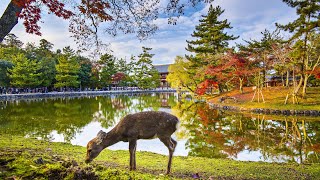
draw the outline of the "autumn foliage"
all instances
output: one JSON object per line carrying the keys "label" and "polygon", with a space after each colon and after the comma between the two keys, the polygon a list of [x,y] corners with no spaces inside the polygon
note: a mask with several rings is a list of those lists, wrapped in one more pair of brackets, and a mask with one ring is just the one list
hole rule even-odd
{"label": "autumn foliage", "polygon": [[103,2],[100,0],[82,0],[81,3],[78,7],[81,13],[89,15],[89,14],[93,14],[97,15],[98,18],[103,21],[108,21],[112,20],[112,16],[105,12],[105,9],[109,9],[110,7],[109,3],[105,2]]}
{"label": "autumn foliage", "polygon": [[[71,11],[65,8],[65,4],[60,2],[57,0],[13,0],[14,4],[22,9],[21,12],[16,14],[20,19],[23,19],[23,23],[26,28],[27,32],[32,34],[41,35],[40,28],[39,24],[38,24],[41,17],[42,10],[40,8],[39,3],[45,5],[48,9],[48,13],[52,13],[61,18],[68,19],[76,13]],[[111,15],[107,14],[105,10],[110,8],[109,3],[98,0],[82,0],[80,4],[77,7],[80,13],[87,15],[87,17],[97,18],[101,21],[111,21],[112,19]]]}
{"label": "autumn foliage", "polygon": [[316,68],[315,69],[313,72],[313,76],[314,74],[317,79],[320,79],[320,67]]}
{"label": "autumn foliage", "polygon": [[197,86],[196,93],[199,95],[204,95],[209,88],[217,88],[218,86],[218,82],[213,80],[207,79],[205,80]]}
{"label": "autumn foliage", "polygon": [[114,82],[120,82],[120,81],[125,79],[126,75],[125,74],[121,72],[118,72],[114,74],[112,79],[113,79]]}
{"label": "autumn foliage", "polygon": [[208,89],[214,88],[218,88],[219,86],[226,85],[226,84],[231,82],[234,84],[239,86],[241,91],[241,89],[243,85],[243,81],[245,80],[251,75],[255,72],[253,65],[252,67],[252,62],[250,62],[247,58],[243,57],[242,57],[240,53],[236,54],[237,53],[228,52],[221,57],[219,61],[219,65],[208,65],[205,69],[205,73],[206,77],[205,80],[198,85],[196,93],[199,95],[201,95],[205,94]]}
{"label": "autumn foliage", "polygon": [[38,35],[41,35],[40,28],[41,27],[37,24],[41,18],[41,10],[38,5],[40,2],[48,7],[49,13],[53,13],[57,16],[66,19],[70,18],[73,14],[71,11],[65,9],[64,4],[59,2],[58,0],[41,0],[39,3],[39,0],[13,0],[14,4],[22,9],[21,13],[17,14],[19,18],[23,19],[23,23],[26,28],[26,32]]}

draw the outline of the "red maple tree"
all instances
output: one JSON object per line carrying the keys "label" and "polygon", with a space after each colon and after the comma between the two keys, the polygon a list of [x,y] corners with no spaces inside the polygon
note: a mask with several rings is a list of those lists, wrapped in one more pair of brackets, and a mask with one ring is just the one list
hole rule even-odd
{"label": "red maple tree", "polygon": [[227,68],[229,73],[228,76],[228,78],[234,79],[234,83],[239,86],[239,89],[242,94],[243,90],[243,84],[245,80],[255,72],[255,70],[252,65],[252,63],[247,57],[240,53],[228,53],[225,58],[229,59],[228,60],[228,62],[224,65],[226,70]]}
{"label": "red maple tree", "polygon": [[126,75],[125,74],[121,72],[119,72],[115,73],[112,77],[114,78],[112,78],[114,82],[120,83],[119,82],[125,79]]}
{"label": "red maple tree", "polygon": [[41,35],[40,28],[41,27],[37,24],[41,18],[41,10],[39,6],[38,7],[38,3],[42,3],[48,7],[49,12],[53,13],[57,16],[66,19],[70,18],[73,14],[71,11],[65,9],[65,4],[60,2],[57,0],[12,0],[13,3],[17,6],[21,8],[22,8],[21,12],[16,14],[19,18],[23,19],[23,23],[26,28],[26,32],[38,35]]}
{"label": "red maple tree", "polygon": [[206,78],[203,82],[198,85],[197,90],[197,94],[201,95],[205,94],[208,88],[218,88],[229,83],[233,83],[235,85],[239,86],[240,92],[244,91],[243,90],[243,85],[245,80],[255,72],[255,71],[248,57],[244,54],[238,53],[228,52],[222,56],[219,61],[220,61],[219,65],[210,65],[205,69]]}

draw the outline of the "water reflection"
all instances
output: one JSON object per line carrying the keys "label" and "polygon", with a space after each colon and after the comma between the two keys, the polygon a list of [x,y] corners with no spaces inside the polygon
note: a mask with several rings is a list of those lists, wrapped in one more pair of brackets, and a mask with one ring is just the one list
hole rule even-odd
{"label": "water reflection", "polygon": [[125,115],[134,112],[142,111],[147,109],[160,110],[162,101],[167,101],[168,104],[173,103],[175,98],[171,98],[172,94],[147,94],[144,95],[128,96],[121,95],[117,96],[92,97],[80,98],[66,98],[50,99],[30,100],[7,102],[9,101],[0,102],[0,134],[10,134],[26,136],[39,137],[48,140],[52,139],[52,132],[59,134],[64,137],[64,142],[69,142],[74,139],[74,138],[77,133],[81,133],[82,129],[91,122],[99,122],[103,128],[107,129],[115,125],[118,120]]}
{"label": "water reflection", "polygon": [[182,121],[182,126],[189,138],[185,146],[190,149],[189,155],[217,158],[225,158],[227,157],[239,160],[278,162],[290,162],[307,163],[320,162],[319,158],[320,152],[320,122],[314,118],[309,120],[305,117],[270,117],[263,115],[257,115],[225,112],[209,108],[207,104],[199,103],[193,103],[189,101],[182,101],[173,108],[173,112],[177,113]]}
{"label": "water reflection", "polygon": [[[175,154],[216,158],[232,158],[237,160],[256,161],[313,163],[319,162],[320,148],[320,121],[314,118],[299,117],[283,117],[233,113],[210,109],[207,104],[184,100],[178,102],[175,94],[165,93],[163,94],[119,95],[99,97],[73,98],[45,99],[28,101],[0,102],[0,134],[9,134],[36,137],[52,141],[61,141],[84,146],[101,129],[108,131],[126,114],[147,110],[159,110],[169,112],[178,116],[181,122],[179,130],[175,135],[178,140],[178,146]],[[167,155],[167,150],[159,140],[146,140],[138,143],[138,150],[150,151]],[[128,143],[119,143],[109,149],[128,149]]]}

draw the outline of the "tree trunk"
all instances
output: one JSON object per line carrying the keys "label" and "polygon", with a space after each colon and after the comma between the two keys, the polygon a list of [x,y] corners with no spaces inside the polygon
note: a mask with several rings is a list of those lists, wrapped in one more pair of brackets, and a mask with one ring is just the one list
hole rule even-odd
{"label": "tree trunk", "polygon": [[266,77],[267,79],[266,74],[266,70],[263,70],[263,80],[262,87],[268,88],[267,87],[267,82],[266,84],[267,80]]}
{"label": "tree trunk", "polygon": [[243,92],[243,79],[239,78],[239,82],[240,86],[239,84],[240,88],[239,87],[240,91],[241,95]]}
{"label": "tree trunk", "polygon": [[305,98],[306,97],[306,93],[307,83],[310,76],[309,75],[305,75],[304,80],[304,82],[302,92],[302,97]]}
{"label": "tree trunk", "polygon": [[304,77],[305,76],[301,75],[300,78],[298,85],[296,86],[294,90],[294,94],[298,94],[299,91],[302,85]]}
{"label": "tree trunk", "polygon": [[220,94],[224,92],[223,87],[220,83],[218,86],[219,91],[219,95]]}
{"label": "tree trunk", "polygon": [[0,35],[0,43],[1,43],[6,35],[10,33],[14,26],[18,23],[18,19],[17,14],[19,14],[21,11],[23,9],[17,6],[11,1],[10,2],[2,16],[1,15],[0,22],[0,30],[1,28]]}
{"label": "tree trunk", "polygon": [[286,76],[286,87],[289,87],[289,75],[290,71],[288,69]]}

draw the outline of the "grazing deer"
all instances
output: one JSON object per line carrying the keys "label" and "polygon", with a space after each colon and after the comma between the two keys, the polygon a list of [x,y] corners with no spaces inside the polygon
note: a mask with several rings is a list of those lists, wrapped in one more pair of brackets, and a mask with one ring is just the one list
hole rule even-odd
{"label": "grazing deer", "polygon": [[120,141],[129,142],[130,162],[130,170],[136,170],[136,161],[135,156],[137,140],[140,139],[151,139],[157,137],[166,145],[169,151],[169,157],[167,169],[167,174],[170,173],[172,158],[173,153],[177,144],[175,140],[170,137],[177,130],[177,125],[179,121],[177,117],[165,112],[149,111],[147,112],[142,112],[128,115],[123,118],[112,130],[107,133],[100,130],[96,137],[90,141],[87,145],[87,152],[86,163],[88,163],[98,156],[101,151],[107,147],[112,145]]}

